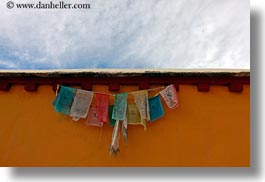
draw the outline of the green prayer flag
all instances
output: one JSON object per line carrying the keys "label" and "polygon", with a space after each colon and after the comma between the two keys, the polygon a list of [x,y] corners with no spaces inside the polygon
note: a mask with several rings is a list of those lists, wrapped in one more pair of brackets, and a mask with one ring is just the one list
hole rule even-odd
{"label": "green prayer flag", "polygon": [[76,89],[74,88],[67,87],[63,86],[60,86],[60,88],[59,92],[57,96],[53,102],[53,104],[55,111],[68,115],[70,114],[71,107],[75,96]]}
{"label": "green prayer flag", "polygon": [[111,105],[109,107],[109,116],[110,126],[114,126],[116,122],[116,121],[117,120],[113,119],[112,118],[113,107],[115,106]]}
{"label": "green prayer flag", "polygon": [[115,96],[115,100],[113,109],[112,118],[112,119],[119,120],[125,120],[126,118],[127,101],[128,94],[126,91],[125,93],[117,94]]}

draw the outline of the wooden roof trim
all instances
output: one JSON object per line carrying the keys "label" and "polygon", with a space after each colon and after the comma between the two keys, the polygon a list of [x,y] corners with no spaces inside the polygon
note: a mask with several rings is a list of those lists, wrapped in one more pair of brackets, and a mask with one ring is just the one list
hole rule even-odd
{"label": "wooden roof trim", "polygon": [[29,77],[33,76],[42,77],[68,77],[66,76],[75,77],[80,77],[84,76],[95,77],[115,77],[138,76],[175,76],[192,77],[197,76],[201,77],[224,76],[239,77],[246,76],[250,76],[250,69],[151,69],[147,70],[143,69],[84,69],[86,70],[78,69],[79,70],[72,69],[67,70],[0,70],[0,77]]}
{"label": "wooden roof trim", "polygon": [[86,90],[92,90],[93,85],[108,85],[110,91],[119,91],[121,85],[135,85],[139,86],[139,89],[148,89],[152,85],[162,85],[175,84],[177,90],[179,90],[179,85],[197,85],[198,91],[201,92],[208,92],[211,85],[218,85],[227,86],[229,91],[234,92],[243,92],[243,85],[250,84],[250,72],[247,70],[174,70],[149,70],[145,71],[141,70],[129,70],[123,71],[119,70],[114,71],[104,70],[80,70],[76,71],[70,70],[64,70],[60,71],[0,71],[0,90],[4,91],[8,91],[12,85],[19,84],[24,85],[26,91],[37,91],[39,85],[51,85],[55,91],[57,84],[66,85],[73,85],[80,86]]}

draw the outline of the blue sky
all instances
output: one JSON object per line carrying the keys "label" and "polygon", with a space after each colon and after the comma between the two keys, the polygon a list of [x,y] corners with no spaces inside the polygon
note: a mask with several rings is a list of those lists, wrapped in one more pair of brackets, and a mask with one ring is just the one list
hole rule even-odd
{"label": "blue sky", "polygon": [[[84,3],[88,2],[92,5],[90,10],[49,10],[7,9],[5,0],[0,2],[0,69],[48,69],[89,68],[243,68],[250,69],[249,4],[249,0],[145,0],[93,0],[89,1],[81,0],[70,0],[66,2]],[[13,2],[39,2],[34,0],[17,0]],[[50,2],[45,0],[41,2]]]}

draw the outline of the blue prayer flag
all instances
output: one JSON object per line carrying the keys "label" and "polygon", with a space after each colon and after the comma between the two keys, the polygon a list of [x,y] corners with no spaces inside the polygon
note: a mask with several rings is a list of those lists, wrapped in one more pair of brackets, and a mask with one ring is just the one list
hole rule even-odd
{"label": "blue prayer flag", "polygon": [[149,98],[149,104],[150,122],[151,122],[160,118],[164,116],[164,110],[162,105],[161,100],[159,95],[156,96],[151,98]]}
{"label": "blue prayer flag", "polygon": [[71,108],[73,100],[75,96],[75,92],[76,90],[77,89],[68,87],[62,86],[60,86],[60,88],[59,92],[57,96],[53,102],[53,104],[55,111],[69,115],[70,113]]}

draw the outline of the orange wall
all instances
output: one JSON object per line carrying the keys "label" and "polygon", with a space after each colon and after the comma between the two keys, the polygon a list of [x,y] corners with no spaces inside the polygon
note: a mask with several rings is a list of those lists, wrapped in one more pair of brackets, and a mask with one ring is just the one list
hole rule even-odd
{"label": "orange wall", "polygon": [[[99,128],[85,125],[83,120],[74,123],[70,117],[54,112],[51,104],[55,96],[50,86],[40,86],[37,92],[26,92],[23,86],[14,85],[9,92],[0,92],[0,166],[249,166],[250,162],[250,95],[249,85],[244,85],[243,93],[235,93],[229,92],[226,86],[211,86],[210,92],[198,92],[196,86],[188,85],[180,85],[179,98],[179,108],[174,110],[168,109],[163,102],[165,113],[164,118],[148,124],[146,132],[141,126],[129,126],[129,145],[125,146],[122,136],[120,143],[120,152],[116,158],[109,155],[108,151],[111,140],[112,130],[110,126],[104,125],[101,140]],[[107,92],[107,86],[95,86],[92,90]],[[120,92],[137,90],[137,87],[122,87]]]}

